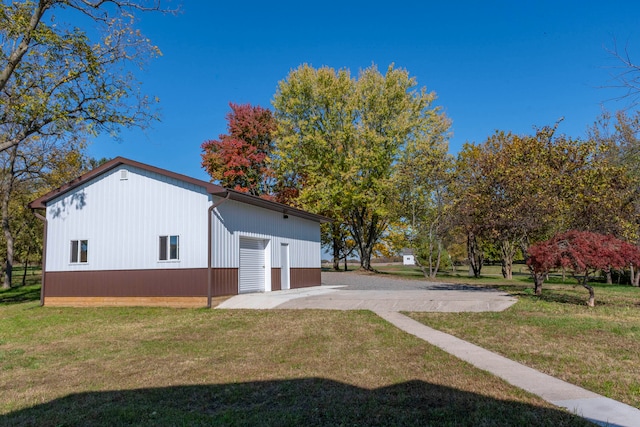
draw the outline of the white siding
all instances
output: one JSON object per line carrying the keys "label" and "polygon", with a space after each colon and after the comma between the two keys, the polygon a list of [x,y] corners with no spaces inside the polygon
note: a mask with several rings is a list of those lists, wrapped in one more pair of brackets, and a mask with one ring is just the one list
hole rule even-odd
{"label": "white siding", "polygon": [[[126,165],[122,165],[49,202],[47,206],[48,231],[47,250],[47,271],[140,269],[168,268],[205,268],[207,264],[207,210],[211,203],[210,197],[202,187]],[[180,261],[159,261],[159,235],[180,235]],[[70,240],[88,239],[88,264],[70,264]],[[121,179],[123,169],[128,171],[127,179]]]}
{"label": "white siding", "polygon": [[320,268],[321,264],[320,235],[320,228],[317,222],[295,217],[290,215],[286,219],[281,212],[277,212],[230,200],[218,206],[213,213],[213,267],[220,268],[239,268],[239,240],[241,236],[263,239],[270,241],[267,255],[271,262],[271,268],[281,268],[281,243],[289,243],[290,268]]}
{"label": "white siding", "polygon": [[[206,193],[205,188],[127,165],[121,165],[54,199],[47,203],[48,234],[46,271],[155,269],[162,268],[207,268],[207,211],[213,197]],[[235,201],[227,200],[213,211],[212,263],[214,268],[239,268],[240,236],[265,240],[268,268],[281,268],[281,244],[289,244],[289,262],[291,268],[320,268],[321,259],[319,223],[289,215],[287,219],[281,213]],[[180,259],[176,261],[159,261],[159,239],[161,235],[180,235]],[[70,264],[70,244],[71,240],[88,240],[88,262]],[[126,179],[122,179],[122,170],[127,170]]]}

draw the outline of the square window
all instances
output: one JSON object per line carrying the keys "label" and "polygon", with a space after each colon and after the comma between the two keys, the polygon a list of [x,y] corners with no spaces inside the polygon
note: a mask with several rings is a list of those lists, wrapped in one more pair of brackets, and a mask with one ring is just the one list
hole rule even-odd
{"label": "square window", "polygon": [[88,263],[88,240],[72,240],[70,247],[71,251],[70,252],[70,263]]}
{"label": "square window", "polygon": [[159,236],[159,260],[163,261],[172,260],[179,260],[179,235],[167,235],[165,236]]}

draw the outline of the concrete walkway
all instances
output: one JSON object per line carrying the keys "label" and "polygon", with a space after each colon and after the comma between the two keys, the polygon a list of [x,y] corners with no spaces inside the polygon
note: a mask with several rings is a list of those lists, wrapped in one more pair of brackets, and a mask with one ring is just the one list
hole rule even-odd
{"label": "concrete walkway", "polygon": [[368,309],[405,332],[412,334],[477,367],[493,374],[516,386],[534,394],[557,406],[565,408],[599,425],[615,427],[640,427],[640,410],[581,388],[545,374],[448,334],[433,329],[399,313],[399,311],[502,311],[517,301],[506,293],[483,288],[417,281],[411,281],[351,274],[323,273],[323,286],[319,287],[255,294],[245,294],[232,297],[215,308],[222,309],[336,309],[341,310]]}

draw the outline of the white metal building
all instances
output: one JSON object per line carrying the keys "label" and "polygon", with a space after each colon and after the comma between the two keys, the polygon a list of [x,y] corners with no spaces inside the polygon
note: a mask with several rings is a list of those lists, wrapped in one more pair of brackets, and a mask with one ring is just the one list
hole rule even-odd
{"label": "white metal building", "polygon": [[320,226],[327,218],[206,182],[123,158],[116,158],[64,186],[37,199],[30,204],[31,209],[45,209],[45,249],[43,276],[42,304],[51,305],[74,305],[97,304],[210,306],[212,297],[247,292],[265,292],[284,289],[320,285]]}

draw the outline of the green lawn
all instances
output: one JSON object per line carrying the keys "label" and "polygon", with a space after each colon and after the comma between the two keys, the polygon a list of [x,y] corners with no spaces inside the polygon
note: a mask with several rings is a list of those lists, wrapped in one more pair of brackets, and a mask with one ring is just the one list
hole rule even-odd
{"label": "green lawn", "polygon": [[393,425],[475,426],[484,425],[589,425],[583,420],[553,407],[539,399],[461,361],[420,340],[393,327],[370,312],[269,310],[261,311],[149,308],[59,308],[39,307],[37,285],[0,293],[0,425],[58,426],[63,425]]}
{"label": "green lawn", "polygon": [[[640,289],[635,287],[595,283],[596,308],[586,307],[587,291],[568,277],[564,282],[559,274],[551,277],[550,283],[544,283],[542,297],[533,296],[531,279],[525,274],[519,274],[509,281],[498,277],[484,276],[479,279],[461,276],[453,276],[449,273],[437,278],[442,281],[500,288],[518,297],[519,301],[506,311],[497,313],[410,313],[411,317],[423,323],[471,342],[544,372],[595,392],[640,408]],[[411,267],[393,266],[381,269],[386,273],[418,278],[419,270]]]}
{"label": "green lawn", "polygon": [[[504,289],[519,298],[519,302],[506,311],[499,313],[411,313],[411,317],[434,328],[447,332],[537,369],[606,396],[640,408],[640,288],[624,285],[608,285],[598,282],[592,283],[595,289],[596,307],[591,309],[586,306],[588,292],[569,275],[563,278],[560,272],[552,273],[543,286],[543,294],[540,298],[533,295],[533,283],[524,265],[514,265],[514,279],[505,281],[500,274],[500,266],[484,266],[480,278],[469,277],[468,272],[460,267],[457,272],[445,271],[438,276],[438,281]],[[380,273],[418,280],[425,280],[418,267],[394,264],[375,266]]]}

